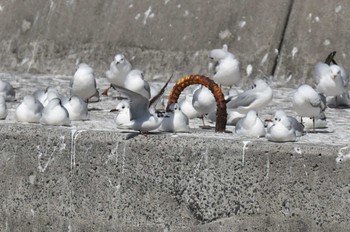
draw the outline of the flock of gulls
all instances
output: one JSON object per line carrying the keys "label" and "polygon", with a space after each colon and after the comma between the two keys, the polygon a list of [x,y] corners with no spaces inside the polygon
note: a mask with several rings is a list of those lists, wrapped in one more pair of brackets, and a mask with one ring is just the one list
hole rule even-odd
{"label": "flock of gulls", "polygon": [[[262,120],[259,116],[259,111],[263,110],[273,99],[273,90],[264,79],[256,79],[250,89],[240,90],[230,87],[237,86],[241,81],[239,60],[228,49],[227,44],[222,47],[208,52],[208,66],[211,78],[223,89],[227,90],[225,96],[227,111],[227,124],[235,126],[234,133],[248,137],[265,137],[268,141],[281,142],[290,142],[297,141],[297,137],[303,136],[308,128],[310,133],[326,126],[326,115],[327,105],[332,105],[336,107],[350,107],[350,95],[347,89],[349,78],[348,71],[334,60],[335,52],[330,53],[326,59],[315,64],[313,75],[314,79],[314,86],[303,84],[296,89],[291,101],[293,105],[292,109],[299,117],[298,119],[286,114],[283,110],[277,110],[273,118],[266,118]],[[162,88],[151,85],[145,79],[142,71],[133,67],[123,54],[117,54],[105,74],[110,86],[101,93],[106,97],[112,89],[117,90],[116,107],[110,110],[116,112],[115,117],[116,127],[123,130],[131,130],[146,133],[150,131],[179,132],[190,132],[189,120],[196,118],[203,118],[203,128],[207,128],[204,119],[206,117],[215,122],[216,108],[216,101],[211,91],[202,85],[198,85],[192,92],[185,95],[182,100],[170,106],[168,112],[164,112],[166,102],[162,96],[171,76]],[[89,111],[88,104],[100,101],[100,94],[96,86],[96,81],[93,69],[88,64],[80,63],[70,81],[69,89],[70,96],[62,96],[55,87],[49,86],[45,89],[39,89],[23,98],[15,108],[15,118],[19,122],[61,126],[70,126],[72,121],[83,120],[89,120]],[[0,80],[0,120],[6,120],[7,114],[7,101],[15,101],[15,89],[8,81]]]}

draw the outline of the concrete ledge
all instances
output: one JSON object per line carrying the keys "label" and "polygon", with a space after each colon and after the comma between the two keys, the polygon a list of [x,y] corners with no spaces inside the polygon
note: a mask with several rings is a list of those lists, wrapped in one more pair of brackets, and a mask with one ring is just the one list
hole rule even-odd
{"label": "concrete ledge", "polygon": [[64,128],[9,124],[4,124],[0,130],[0,142],[1,146],[0,167],[1,182],[0,199],[2,207],[0,225],[1,231],[46,231],[50,230],[63,231],[110,231],[118,229],[122,231],[221,231],[266,231],[267,227],[271,231],[348,231],[350,186],[348,180],[350,176],[348,161],[337,163],[336,159],[341,146],[286,143],[282,144],[264,143],[258,140],[249,142],[245,147],[243,141],[227,136],[204,137],[191,134],[176,136],[169,134],[156,134],[145,136],[137,136],[129,140],[124,140],[127,134],[110,131],[86,131]]}

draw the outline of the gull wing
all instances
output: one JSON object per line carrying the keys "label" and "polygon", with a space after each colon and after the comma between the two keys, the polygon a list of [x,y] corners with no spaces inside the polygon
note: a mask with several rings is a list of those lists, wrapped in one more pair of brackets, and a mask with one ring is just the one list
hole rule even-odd
{"label": "gull wing", "polygon": [[346,88],[348,86],[349,82],[349,74],[347,70],[341,66],[339,66],[340,68],[341,75],[344,87]]}
{"label": "gull wing", "polygon": [[142,117],[145,113],[149,114],[149,100],[145,97],[137,93],[120,86],[112,84],[112,87],[116,90],[124,95],[129,99],[130,107],[130,120],[134,120],[134,119]]}
{"label": "gull wing", "polygon": [[161,89],[158,94],[151,99],[149,105],[149,107],[155,107],[156,103],[161,96],[163,95],[168,84],[172,78],[173,77],[173,73],[168,80]]}
{"label": "gull wing", "polygon": [[250,105],[255,101],[257,97],[255,93],[249,90],[247,90],[247,91],[240,94],[236,97],[231,99],[227,104],[227,107],[233,109],[240,107],[246,107]]}
{"label": "gull wing", "polygon": [[326,99],[324,95],[322,94],[318,94],[319,97],[315,97],[310,99],[310,102],[311,106],[320,108],[322,113],[326,108]]}
{"label": "gull wing", "polygon": [[318,62],[315,66],[314,73],[314,78],[317,84],[319,83],[321,79],[325,74],[329,73],[329,65],[326,64],[322,62]]}

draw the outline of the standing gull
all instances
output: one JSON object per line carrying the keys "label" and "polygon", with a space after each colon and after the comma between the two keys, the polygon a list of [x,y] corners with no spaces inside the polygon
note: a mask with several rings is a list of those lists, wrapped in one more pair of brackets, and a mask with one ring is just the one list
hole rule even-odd
{"label": "standing gull", "polygon": [[[128,60],[127,60],[123,54],[118,54],[113,58],[115,59],[111,62],[109,70],[106,71],[106,76],[108,80],[111,84],[114,84],[120,86],[124,86],[124,82],[126,78],[126,77],[131,70],[132,66]],[[109,87],[101,94],[107,96],[108,94],[108,90],[112,87]]]}
{"label": "standing gull", "polygon": [[98,98],[99,94],[96,88],[96,82],[93,70],[90,66],[84,63],[78,64],[78,68],[75,73],[70,83],[71,93],[71,95],[75,95],[79,97],[86,102],[88,102],[90,98],[94,96]]}
{"label": "standing gull", "polygon": [[[304,117],[312,117],[313,119],[313,130],[315,130],[315,117],[325,110],[326,108],[326,99],[323,95],[316,92],[311,86],[304,84],[299,87],[293,96],[293,108],[294,110],[299,116]],[[301,124],[302,122],[302,117],[301,119]]]}
{"label": "standing gull", "polygon": [[135,70],[131,70],[127,76],[124,82],[124,87],[129,90],[137,93],[143,96],[148,99],[149,99],[151,95],[150,92],[150,87],[147,81],[144,80],[144,75],[142,71],[137,69],[133,69]]}
{"label": "standing gull", "polygon": [[318,91],[328,96],[334,96],[335,98],[336,107],[338,107],[338,101],[337,97],[345,93],[346,92],[346,88],[349,82],[349,75],[347,71],[341,66],[337,64],[334,60],[335,52],[331,52],[324,63],[319,61],[315,66],[314,71],[314,78],[316,82],[316,87]]}
{"label": "standing gull", "polygon": [[214,96],[210,90],[206,87],[202,85],[200,85],[194,90],[193,95],[192,104],[194,109],[199,113],[202,120],[203,124],[202,128],[209,128],[211,127],[205,125],[204,121],[204,117],[207,113],[208,114],[216,109],[216,102]]}
{"label": "standing gull", "polygon": [[239,62],[238,60],[232,53],[228,52],[228,48],[226,44],[224,44],[222,49],[214,49],[210,51],[208,56],[209,56],[210,61],[209,65],[209,69],[213,74],[213,80],[217,83],[221,85],[227,86],[231,86],[236,84],[240,81],[241,77],[240,78]]}

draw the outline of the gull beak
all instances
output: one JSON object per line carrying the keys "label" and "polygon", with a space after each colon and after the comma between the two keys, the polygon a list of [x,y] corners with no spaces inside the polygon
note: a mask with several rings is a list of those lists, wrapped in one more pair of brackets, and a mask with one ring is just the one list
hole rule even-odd
{"label": "gull beak", "polygon": [[119,110],[115,108],[113,109],[111,109],[110,112],[119,112]]}
{"label": "gull beak", "polygon": [[272,119],[268,118],[264,120],[264,127],[267,128],[270,126],[274,126],[274,123]]}
{"label": "gull beak", "polygon": [[332,78],[334,81],[336,79],[336,75],[333,75]]}

